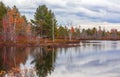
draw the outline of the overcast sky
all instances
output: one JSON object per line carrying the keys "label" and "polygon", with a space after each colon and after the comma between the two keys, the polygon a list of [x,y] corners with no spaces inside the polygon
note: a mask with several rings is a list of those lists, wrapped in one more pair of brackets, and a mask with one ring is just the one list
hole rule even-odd
{"label": "overcast sky", "polygon": [[71,23],[75,26],[82,25],[80,26],[84,25],[84,27],[90,27],[94,25],[95,26],[103,26],[104,28],[108,28],[108,24],[112,29],[112,27],[119,28],[120,22],[120,0],[0,0],[1,1],[8,6],[13,7],[15,4],[19,10],[20,11],[22,15],[26,15],[27,19],[32,19],[34,18],[34,14],[36,10],[36,8],[40,5],[44,4],[55,13],[56,17],[57,21],[58,19],[58,24],[67,25],[67,24],[73,22]]}

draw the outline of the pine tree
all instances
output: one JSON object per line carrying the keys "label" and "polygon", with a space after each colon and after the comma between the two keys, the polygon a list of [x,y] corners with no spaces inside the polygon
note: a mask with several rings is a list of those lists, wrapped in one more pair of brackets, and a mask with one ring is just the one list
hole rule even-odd
{"label": "pine tree", "polygon": [[55,31],[56,29],[56,20],[53,12],[46,7],[46,5],[43,5],[39,6],[36,10],[34,17],[34,20],[31,20],[31,22],[35,25],[34,30],[35,28],[35,33],[40,36],[42,37],[45,36],[52,38],[52,34],[53,24],[54,26]]}
{"label": "pine tree", "polygon": [[2,20],[4,16],[7,12],[7,8],[6,7],[3,3],[4,2],[0,2],[0,32],[2,32],[2,26],[3,28],[2,24]]}

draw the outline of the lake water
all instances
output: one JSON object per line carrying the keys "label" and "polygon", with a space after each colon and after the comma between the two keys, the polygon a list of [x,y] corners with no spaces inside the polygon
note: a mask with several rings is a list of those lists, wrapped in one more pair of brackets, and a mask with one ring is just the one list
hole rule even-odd
{"label": "lake water", "polygon": [[[44,47],[46,48],[38,47],[1,47],[0,50],[0,74],[6,77],[10,77],[10,75],[16,75],[16,77],[20,77],[24,75],[24,76],[29,77],[120,77],[120,41],[83,41],[85,42],[80,42],[80,46],[76,47],[64,48],[50,48]],[[5,72],[2,72],[3,71]]]}

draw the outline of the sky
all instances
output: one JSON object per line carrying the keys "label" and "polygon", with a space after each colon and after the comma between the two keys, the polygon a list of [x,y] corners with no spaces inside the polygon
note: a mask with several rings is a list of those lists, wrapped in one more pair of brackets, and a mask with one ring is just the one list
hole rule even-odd
{"label": "sky", "polygon": [[34,14],[36,10],[36,9],[39,5],[43,5],[44,4],[55,13],[56,18],[58,22],[58,24],[69,26],[71,26],[71,25],[76,27],[80,26],[86,28],[93,27],[93,26],[97,27],[101,26],[101,27],[106,29],[108,30],[112,28],[115,28],[120,30],[120,4],[120,0],[0,0],[1,1],[6,5],[10,7],[13,7],[15,4],[19,10],[21,13],[21,14],[26,16],[28,20],[33,19],[34,19]]}

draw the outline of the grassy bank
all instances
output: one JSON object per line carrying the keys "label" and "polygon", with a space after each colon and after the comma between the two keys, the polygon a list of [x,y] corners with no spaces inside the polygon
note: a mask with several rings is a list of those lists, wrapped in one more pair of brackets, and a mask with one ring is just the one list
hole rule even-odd
{"label": "grassy bank", "polygon": [[53,40],[47,39],[40,39],[38,40],[31,40],[33,41],[23,40],[14,42],[12,41],[5,41],[7,42],[0,41],[0,46],[33,46],[31,47],[36,46],[50,47],[65,47],[78,46],[80,41],[78,40],[71,40],[65,39],[67,40],[63,39],[55,39],[53,43]]}

